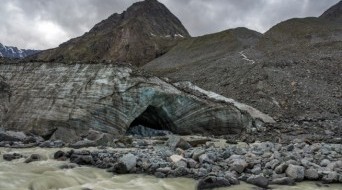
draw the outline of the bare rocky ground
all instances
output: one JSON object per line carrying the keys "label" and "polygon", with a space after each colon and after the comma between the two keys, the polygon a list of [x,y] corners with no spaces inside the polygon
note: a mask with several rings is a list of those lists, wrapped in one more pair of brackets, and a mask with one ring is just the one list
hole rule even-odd
{"label": "bare rocky ground", "polygon": [[[235,142],[220,138],[193,136],[182,136],[169,135],[152,137],[132,136],[125,136],[112,142],[110,146],[98,146],[100,141],[95,142],[85,139],[73,144],[66,144],[61,141],[45,141],[37,139],[34,146],[52,148],[68,146],[72,148],[68,151],[59,150],[54,155],[54,159],[63,161],[69,160],[71,164],[65,164],[60,168],[71,168],[86,165],[104,169],[115,174],[144,174],[153,175],[159,178],[187,177],[197,179],[198,181],[197,189],[207,189],[237,185],[242,181],[267,189],[271,184],[284,185],[293,185],[304,180],[317,181],[317,187],[324,186],[329,187],[329,183],[342,183],[342,148],[341,144],[312,143],[298,139],[288,143],[258,142],[251,143]],[[33,154],[25,159],[25,163],[47,159],[43,155]],[[2,155],[4,160],[11,161],[25,156],[15,153]],[[8,142],[12,139],[8,139],[7,143],[1,143],[6,147],[18,148],[19,142]],[[12,134],[12,138],[20,138],[23,134]],[[97,136],[100,140],[102,134],[93,134]],[[98,148],[86,149],[94,146]]]}

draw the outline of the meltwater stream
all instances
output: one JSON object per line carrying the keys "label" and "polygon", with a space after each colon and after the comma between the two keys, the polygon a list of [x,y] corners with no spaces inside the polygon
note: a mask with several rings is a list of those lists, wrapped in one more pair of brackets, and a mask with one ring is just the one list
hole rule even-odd
{"label": "meltwater stream", "polygon": [[[194,190],[196,186],[196,181],[191,179],[183,178],[159,179],[151,176],[141,175],[122,175],[116,176],[101,169],[89,167],[78,167],[71,169],[59,169],[63,164],[67,164],[68,162],[57,161],[52,159],[53,153],[57,151],[57,149],[43,149],[39,148],[25,149],[12,149],[0,148],[0,190],[181,190]],[[24,163],[24,158],[9,162],[2,159],[2,154],[7,153],[16,153],[14,152],[29,156],[33,153],[45,155],[47,159],[43,161],[32,162],[28,164]],[[317,187],[314,182],[305,182],[292,187],[286,186],[273,186],[275,189],[286,190],[284,189],[313,190],[317,189],[322,190],[341,190],[342,186],[338,184],[332,185],[328,188],[322,187]],[[244,190],[253,189],[254,186],[245,183],[241,183],[241,185],[229,187],[230,188],[220,188],[220,190]]]}

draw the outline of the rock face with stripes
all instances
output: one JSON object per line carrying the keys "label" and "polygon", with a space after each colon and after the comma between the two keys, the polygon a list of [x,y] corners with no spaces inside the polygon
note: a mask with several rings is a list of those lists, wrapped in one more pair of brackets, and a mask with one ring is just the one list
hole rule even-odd
{"label": "rock face with stripes", "polygon": [[[247,131],[256,131],[252,128],[259,129],[262,123],[274,122],[272,118],[253,108],[199,88],[189,83],[183,83],[171,84],[157,77],[148,77],[128,67],[111,64],[75,64],[71,65],[55,63],[27,63],[23,64],[0,64],[0,74],[6,81],[5,90],[8,101],[5,111],[1,108],[2,119],[1,123],[4,129],[28,132],[47,137],[51,136],[59,128],[73,131],[77,136],[90,129],[117,135],[125,134],[128,129],[134,125],[142,125],[153,129],[166,130],[179,134],[212,134],[216,135],[237,134]],[[4,91],[2,90],[1,97],[3,98]]]}

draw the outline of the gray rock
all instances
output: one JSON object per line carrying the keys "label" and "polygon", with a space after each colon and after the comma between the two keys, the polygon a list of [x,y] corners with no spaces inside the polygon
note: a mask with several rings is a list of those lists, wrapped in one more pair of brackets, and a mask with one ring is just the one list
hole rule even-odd
{"label": "gray rock", "polygon": [[281,178],[277,178],[272,180],[271,184],[284,185],[295,185],[295,183],[294,179],[293,179],[289,177],[285,177]]}
{"label": "gray rock", "polygon": [[182,167],[186,168],[187,166],[187,162],[183,160],[181,160],[175,163],[175,165],[176,168]]}
{"label": "gray rock", "polygon": [[158,178],[165,178],[166,176],[166,174],[161,172],[155,172],[155,174],[154,175]]}
{"label": "gray rock", "polygon": [[239,173],[242,173],[248,165],[248,164],[245,160],[241,159],[237,159],[235,160],[234,160],[233,164],[232,164],[230,169]]}
{"label": "gray rock", "polygon": [[76,142],[81,140],[80,136],[75,133],[77,132],[73,129],[63,127],[59,127],[53,134],[50,139],[52,141],[58,140],[62,140],[63,142],[70,143],[76,143]]}
{"label": "gray rock", "polygon": [[48,159],[44,156],[37,154],[33,154],[23,162],[28,163],[29,163],[37,161],[46,160]]}
{"label": "gray rock", "polygon": [[12,153],[14,154],[3,154],[3,159],[7,161],[11,161],[15,159],[19,159],[23,157],[23,155],[16,153]]}
{"label": "gray rock", "polygon": [[199,161],[199,157],[206,152],[204,151],[206,150],[202,149],[197,148],[196,150],[195,148],[192,154],[192,159],[197,160],[195,161]]}
{"label": "gray rock", "polygon": [[254,175],[250,176],[247,180],[247,184],[248,183],[264,188],[267,188],[269,184],[269,180],[265,177],[261,175]]}
{"label": "gray rock", "polygon": [[210,176],[200,180],[199,181],[196,189],[199,190],[214,189],[212,188],[226,187],[230,186],[230,184],[228,180],[222,177],[218,177]]}
{"label": "gray rock", "polygon": [[286,174],[289,178],[290,177],[296,181],[303,181],[304,177],[304,167],[300,166],[298,166],[290,164],[287,168],[286,170]]}
{"label": "gray rock", "polygon": [[316,169],[310,168],[311,169],[306,169],[304,175],[305,179],[312,180],[317,180],[319,177],[318,171]]}
{"label": "gray rock", "polygon": [[128,172],[136,166],[137,161],[137,157],[135,155],[131,154],[127,154],[125,155],[119,159],[119,163],[121,163],[123,167],[124,168],[120,168],[124,171],[127,171]]}
{"label": "gray rock", "polygon": [[330,160],[327,159],[323,159],[320,163],[321,168],[322,167],[325,167],[329,165],[331,163]]}
{"label": "gray rock", "polygon": [[201,164],[206,163],[212,163],[212,161],[207,154],[201,154],[203,155],[199,156],[199,161]]}
{"label": "gray rock", "polygon": [[236,185],[240,184],[240,182],[237,178],[235,174],[231,172],[225,172],[224,175],[224,177],[228,180],[231,185]]}
{"label": "gray rock", "polygon": [[185,167],[180,167],[176,168],[173,172],[174,176],[176,177],[180,177],[185,176],[189,174],[189,169]]}
{"label": "gray rock", "polygon": [[164,168],[157,168],[156,172],[162,172],[160,173],[168,174],[171,170],[171,168],[170,167],[166,167]]}
{"label": "gray rock", "polygon": [[180,148],[184,150],[186,150],[192,147],[191,146],[189,143],[179,136],[172,135],[172,137],[171,135],[166,143],[168,147],[169,146],[172,150],[175,150],[176,148]]}
{"label": "gray rock", "polygon": [[10,131],[4,132],[6,131],[0,131],[0,142],[3,141],[15,142],[16,141],[23,141],[28,137],[22,132],[18,132]]}
{"label": "gray rock", "polygon": [[280,174],[284,173],[288,166],[287,164],[284,163],[280,164],[280,165],[276,167],[274,171],[276,172],[274,173]]}
{"label": "gray rock", "polygon": [[198,164],[195,160],[191,159],[187,159],[188,167],[191,168],[195,168],[199,165]]}
{"label": "gray rock", "polygon": [[333,172],[328,172],[328,174],[323,176],[322,181],[325,183],[330,183],[337,182],[339,180],[339,176],[337,172],[331,171]]}
{"label": "gray rock", "polygon": [[96,143],[93,141],[92,141],[85,139],[86,140],[79,141],[75,143],[70,145],[70,147],[77,149],[81,148],[90,147],[96,146]]}
{"label": "gray rock", "polygon": [[84,155],[72,154],[70,158],[70,161],[73,163],[75,163],[79,165],[94,165],[95,163],[93,157],[90,155]]}

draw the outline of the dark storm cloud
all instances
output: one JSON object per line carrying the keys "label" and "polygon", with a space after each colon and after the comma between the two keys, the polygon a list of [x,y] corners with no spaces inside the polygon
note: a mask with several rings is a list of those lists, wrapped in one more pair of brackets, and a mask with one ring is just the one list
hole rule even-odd
{"label": "dark storm cloud", "polygon": [[[120,13],[137,0],[1,0],[0,13],[0,42],[7,45],[12,45],[24,48],[29,48],[42,49],[54,47],[63,42],[69,39],[80,35],[89,30],[92,26],[116,12]],[[337,0],[240,0],[159,0],[164,4],[178,17],[193,36],[216,32],[230,28],[242,26],[262,32],[264,32],[277,23],[290,18],[296,17],[319,16],[325,10],[339,1]]]}

